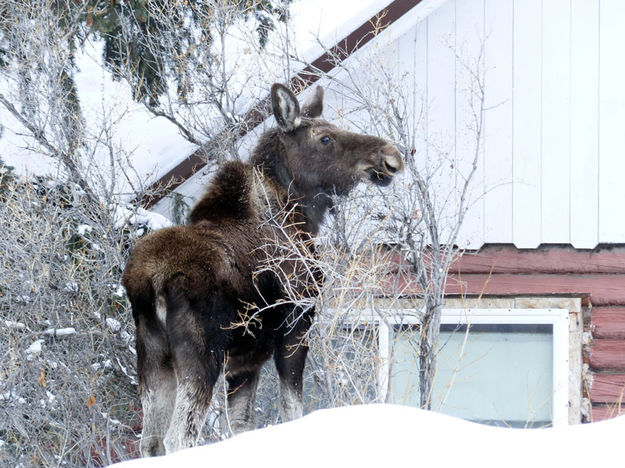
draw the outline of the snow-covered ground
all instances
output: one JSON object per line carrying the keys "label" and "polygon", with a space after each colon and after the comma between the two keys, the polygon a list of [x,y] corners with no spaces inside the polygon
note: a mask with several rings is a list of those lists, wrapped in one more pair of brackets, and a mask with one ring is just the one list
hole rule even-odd
{"label": "snow-covered ground", "polygon": [[481,425],[433,412],[395,405],[364,405],[318,411],[292,422],[245,433],[219,443],[182,451],[163,457],[135,460],[113,465],[118,468],[149,468],[172,467],[196,468],[209,466],[336,467],[392,467],[396,466],[455,467],[559,467],[623,466],[624,460],[622,446],[625,429],[625,416],[598,423],[562,427],[553,429],[508,429]]}

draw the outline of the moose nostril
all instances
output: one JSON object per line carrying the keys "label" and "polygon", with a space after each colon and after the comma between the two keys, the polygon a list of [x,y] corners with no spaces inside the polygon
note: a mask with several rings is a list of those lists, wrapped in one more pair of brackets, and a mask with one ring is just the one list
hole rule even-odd
{"label": "moose nostril", "polygon": [[400,172],[404,169],[404,163],[402,159],[401,155],[397,148],[391,144],[386,144],[381,150],[381,155],[383,159],[382,168],[390,174],[394,174]]}
{"label": "moose nostril", "polygon": [[389,173],[393,174],[397,172],[398,170],[399,169],[390,164],[389,163],[386,159],[384,162],[384,167]]}

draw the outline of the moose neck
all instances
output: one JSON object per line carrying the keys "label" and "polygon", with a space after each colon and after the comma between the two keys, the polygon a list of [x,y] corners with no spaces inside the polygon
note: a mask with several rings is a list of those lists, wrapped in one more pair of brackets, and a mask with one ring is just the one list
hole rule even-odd
{"label": "moose neck", "polygon": [[284,160],[285,149],[279,138],[277,129],[272,129],[264,134],[260,139],[252,154],[252,164],[260,169],[264,175],[270,179],[284,194],[286,203],[291,206],[295,205],[295,209],[303,216],[302,224],[300,228],[312,234],[316,234],[323,222],[326,213],[332,206],[332,198],[319,187],[304,187],[292,175]]}

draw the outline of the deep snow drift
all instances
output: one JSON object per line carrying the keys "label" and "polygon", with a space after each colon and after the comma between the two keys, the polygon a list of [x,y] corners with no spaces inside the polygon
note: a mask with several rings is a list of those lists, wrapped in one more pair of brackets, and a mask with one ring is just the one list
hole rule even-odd
{"label": "deep snow drift", "polygon": [[441,414],[408,407],[389,405],[364,405],[318,411],[292,422],[245,433],[219,443],[182,451],[163,457],[130,461],[114,465],[118,468],[149,468],[172,467],[195,468],[211,466],[334,467],[369,467],[412,466],[435,467],[477,466],[481,468],[496,467],[554,467],[621,466],[625,462],[622,446],[625,429],[625,416],[602,422],[549,429],[507,429],[476,424]]}

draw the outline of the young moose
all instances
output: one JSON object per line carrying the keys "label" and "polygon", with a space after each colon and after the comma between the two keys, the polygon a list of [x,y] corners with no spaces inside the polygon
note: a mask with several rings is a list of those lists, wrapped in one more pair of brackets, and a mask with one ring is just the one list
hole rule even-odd
{"label": "young moose", "polygon": [[[141,454],[149,456],[172,452],[195,444],[209,408],[214,384],[223,369],[228,385],[229,419],[235,433],[252,427],[255,391],[261,366],[273,354],[281,384],[281,416],[284,421],[302,416],[302,378],[307,350],[301,339],[311,326],[313,311],[299,311],[288,305],[284,291],[276,276],[269,272],[256,274],[269,254],[268,241],[279,242],[287,235],[312,251],[311,242],[332,202],[331,194],[345,195],[361,180],[366,179],[380,186],[387,186],[395,174],[403,169],[403,162],[397,149],[383,139],[344,131],[321,119],[323,91],[319,86],[313,98],[301,109],[293,93],[281,84],[274,84],[271,91],[273,111],[278,126],[261,136],[249,163],[228,162],[218,171],[206,193],[190,213],[191,224],[157,231],[138,242],[124,272],[123,282],[131,302],[136,328],[139,386],[144,415]],[[268,220],[276,209],[290,217],[279,231]],[[243,316],[254,315],[254,329],[237,325]],[[297,273],[297,265],[286,259],[282,268]],[[303,287],[302,294],[315,294],[315,283]]]}

